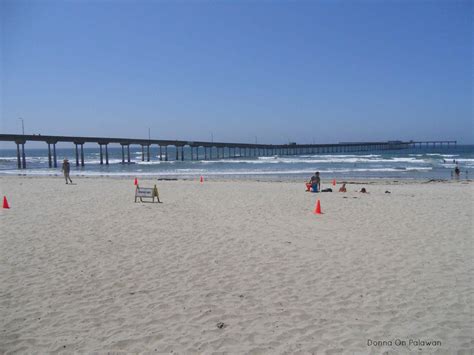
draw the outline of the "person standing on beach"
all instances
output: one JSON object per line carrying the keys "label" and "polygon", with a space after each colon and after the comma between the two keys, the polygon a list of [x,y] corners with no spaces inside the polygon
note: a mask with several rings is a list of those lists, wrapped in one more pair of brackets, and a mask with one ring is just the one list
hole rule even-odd
{"label": "person standing on beach", "polygon": [[69,162],[67,158],[66,157],[63,161],[62,167],[62,171],[63,171],[66,182],[67,185],[68,183],[68,179],[71,184],[72,184],[72,181],[70,177],[70,166]]}
{"label": "person standing on beach", "polygon": [[459,179],[460,175],[460,170],[458,166],[456,166],[454,170],[455,175],[456,179]]}

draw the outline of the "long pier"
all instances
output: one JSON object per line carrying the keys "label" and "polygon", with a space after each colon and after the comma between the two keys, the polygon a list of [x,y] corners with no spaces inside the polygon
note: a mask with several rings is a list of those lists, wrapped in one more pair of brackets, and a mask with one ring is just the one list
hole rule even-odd
{"label": "long pier", "polygon": [[[108,144],[120,144],[122,149],[122,163],[131,163],[130,150],[130,145],[139,145],[142,149],[142,161],[150,161],[150,151],[152,144],[159,147],[159,161],[166,161],[171,160],[168,150],[168,146],[174,146],[176,150],[175,160],[185,160],[184,148],[189,147],[191,160],[223,159],[227,148],[227,158],[268,156],[275,155],[294,155],[309,154],[355,152],[379,150],[392,150],[428,147],[456,146],[457,142],[452,140],[428,141],[411,141],[359,142],[344,142],[332,144],[300,144],[292,143],[279,145],[271,144],[256,144],[173,140],[140,139],[122,138],[65,136],[35,135],[0,134],[0,141],[14,142],[17,146],[17,161],[18,169],[26,169],[26,159],[25,146],[26,142],[46,142],[48,149],[48,162],[50,168],[57,167],[56,143],[61,142],[67,142],[75,144],[75,158],[76,166],[85,166],[84,155],[84,144],[89,143],[98,144],[100,153],[100,164],[109,164]],[[213,150],[216,154],[213,157]]]}

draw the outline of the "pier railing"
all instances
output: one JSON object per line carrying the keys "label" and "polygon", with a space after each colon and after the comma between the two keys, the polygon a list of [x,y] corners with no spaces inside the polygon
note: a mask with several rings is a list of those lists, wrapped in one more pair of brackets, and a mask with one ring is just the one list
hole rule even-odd
{"label": "pier railing", "polygon": [[150,147],[156,145],[159,149],[159,160],[170,161],[168,146],[175,146],[175,160],[185,160],[184,148],[189,147],[191,160],[223,159],[227,148],[227,158],[268,156],[277,155],[290,155],[335,153],[356,152],[380,150],[393,150],[413,148],[429,147],[456,146],[457,141],[450,140],[428,141],[410,141],[358,142],[344,142],[332,144],[258,144],[194,141],[172,140],[140,139],[104,137],[59,136],[45,135],[30,135],[0,134],[0,141],[15,142],[17,146],[17,164],[19,169],[26,169],[26,162],[25,143],[30,142],[46,142],[48,149],[48,162],[50,168],[57,167],[56,143],[61,142],[66,142],[75,144],[75,156],[76,166],[85,166],[84,153],[84,144],[91,143],[99,145],[100,159],[100,164],[109,164],[108,144],[120,144],[122,149],[122,163],[131,163],[130,145],[139,145],[142,149],[142,161],[150,161]]}

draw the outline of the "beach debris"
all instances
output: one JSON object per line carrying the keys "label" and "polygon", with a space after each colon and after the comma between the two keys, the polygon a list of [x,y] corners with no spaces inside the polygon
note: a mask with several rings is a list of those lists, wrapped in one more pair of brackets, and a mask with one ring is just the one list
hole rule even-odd
{"label": "beach debris", "polygon": [[343,183],[357,185],[375,185],[379,182],[375,181],[344,181],[340,183]]}
{"label": "beach debris", "polygon": [[391,192],[387,190],[385,192],[386,194],[390,194]]}
{"label": "beach debris", "polygon": [[318,198],[314,212],[314,214],[322,214],[320,202],[320,201]]}
{"label": "beach debris", "polygon": [[227,326],[226,325],[226,324],[222,322],[219,322],[216,324],[217,328],[222,329]]}
{"label": "beach debris", "polygon": [[3,203],[3,207],[4,209],[8,209],[10,208],[7,200],[6,196],[4,196]]}
{"label": "beach debris", "polygon": [[240,298],[244,298],[244,295],[242,294],[239,295]]}
{"label": "beach debris", "polygon": [[431,179],[425,182],[422,183],[425,183],[440,182],[447,182],[447,180],[445,179]]}

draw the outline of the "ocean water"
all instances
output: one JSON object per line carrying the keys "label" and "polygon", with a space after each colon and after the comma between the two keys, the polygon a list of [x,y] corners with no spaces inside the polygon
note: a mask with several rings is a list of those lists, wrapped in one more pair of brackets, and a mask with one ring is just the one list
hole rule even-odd
{"label": "ocean water", "polygon": [[[170,161],[160,161],[158,147],[151,147],[151,162],[142,161],[141,147],[130,147],[131,163],[122,164],[121,147],[109,147],[109,165],[100,165],[99,148],[84,148],[85,167],[75,167],[75,150],[71,148],[57,148],[58,168],[49,168],[47,149],[26,149],[26,159],[27,169],[17,169],[16,149],[0,150],[0,175],[61,175],[61,165],[63,157],[68,157],[71,164],[71,176],[138,176],[164,178],[195,178],[202,175],[208,178],[219,177],[248,179],[289,180],[308,179],[315,171],[319,171],[323,179],[365,179],[451,179],[451,175],[457,163],[461,170],[461,179],[474,178],[474,145],[459,145],[455,147],[435,147],[388,151],[367,151],[359,153],[308,154],[300,155],[279,155],[260,157],[243,157],[229,158],[225,149],[225,158],[210,160],[190,161],[190,151],[185,149],[185,161],[175,160],[176,152],[172,147],[167,148]],[[201,148],[199,154],[202,159],[204,152]],[[214,150],[213,157],[217,155]]]}

